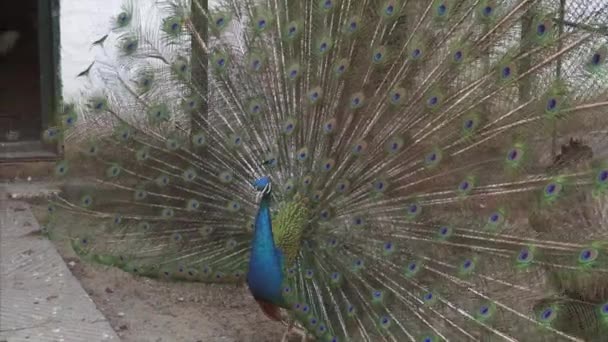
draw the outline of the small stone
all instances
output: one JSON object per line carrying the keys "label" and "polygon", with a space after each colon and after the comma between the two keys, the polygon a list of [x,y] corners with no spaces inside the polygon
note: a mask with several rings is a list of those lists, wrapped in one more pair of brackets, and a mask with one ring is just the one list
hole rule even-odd
{"label": "small stone", "polygon": [[110,294],[115,292],[111,289],[112,288],[106,287],[105,290],[106,293],[110,293]]}
{"label": "small stone", "polygon": [[73,268],[76,264],[74,261],[70,261],[68,264],[69,267]]}
{"label": "small stone", "polygon": [[122,324],[124,325],[119,326],[119,330],[124,331],[124,330],[128,330],[128,326],[126,324]]}
{"label": "small stone", "polygon": [[184,302],[185,301],[184,297],[179,297],[178,300],[180,302]]}
{"label": "small stone", "polygon": [[125,315],[125,313],[123,312],[119,312],[117,315],[120,317],[124,317]]}

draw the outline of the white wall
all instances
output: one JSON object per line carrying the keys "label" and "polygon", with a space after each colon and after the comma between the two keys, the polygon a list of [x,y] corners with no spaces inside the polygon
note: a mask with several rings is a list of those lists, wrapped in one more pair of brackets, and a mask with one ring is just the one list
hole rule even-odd
{"label": "white wall", "polygon": [[[121,12],[121,8],[125,0],[61,0],[60,24],[61,28],[61,66],[63,86],[63,94],[66,101],[76,101],[83,89],[101,85],[93,83],[86,77],[76,78],[77,74],[86,69],[94,59],[109,60],[102,49],[98,47],[91,48],[91,43],[100,38],[111,31],[112,24],[111,19]],[[154,0],[129,0],[134,2],[135,6],[145,10],[150,8],[149,6],[154,4]],[[161,17],[153,17],[157,14],[153,11],[144,13],[147,17],[147,22],[154,25],[160,25]],[[106,45],[106,53],[112,54],[115,49],[115,40],[109,39]],[[218,4],[219,0],[209,0],[208,3],[211,8]]]}
{"label": "white wall", "polygon": [[61,0],[60,26],[61,34],[61,66],[64,98],[69,101],[78,96],[83,87],[89,87],[90,83],[84,78],[76,78],[76,75],[82,71],[102,52],[99,48],[91,49],[91,43],[109,32],[111,28],[111,18],[119,13],[124,0]]}

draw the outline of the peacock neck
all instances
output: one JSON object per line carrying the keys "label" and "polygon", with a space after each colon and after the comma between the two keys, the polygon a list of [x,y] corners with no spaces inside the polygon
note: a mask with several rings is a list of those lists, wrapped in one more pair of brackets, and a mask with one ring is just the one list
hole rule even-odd
{"label": "peacock neck", "polygon": [[247,279],[248,285],[252,294],[256,299],[280,305],[282,302],[281,290],[283,281],[282,260],[282,254],[277,248],[273,239],[272,224],[270,209],[270,194],[265,194],[261,199],[255,221],[255,229],[251,247],[251,254]]}

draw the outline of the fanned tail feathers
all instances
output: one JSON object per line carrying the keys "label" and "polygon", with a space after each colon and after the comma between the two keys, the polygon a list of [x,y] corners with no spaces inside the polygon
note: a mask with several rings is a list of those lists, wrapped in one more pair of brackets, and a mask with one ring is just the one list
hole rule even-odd
{"label": "fanned tail feathers", "polygon": [[584,0],[586,11],[561,14],[558,1],[380,1],[376,0],[232,1],[208,11],[200,0],[157,3],[162,20],[160,27],[149,28],[148,16],[132,3],[113,19],[113,32],[100,48],[111,49],[114,40],[118,53],[116,60],[96,62],[89,74],[105,82],[102,90],[94,90],[80,109],[87,122],[75,122],[76,109],[67,106],[58,125],[45,133],[48,140],[67,136],[66,149],[71,157],[57,164],[56,173],[67,181],[63,193],[50,204],[49,235],[60,223],[55,212],[66,211],[80,218],[79,224],[66,231],[75,249],[82,257],[140,275],[192,281],[245,281],[257,201],[251,181],[266,175],[272,179],[275,239],[286,254],[284,296],[292,316],[320,341],[599,341],[608,336],[608,236],[606,196],[608,165],[603,154],[608,107],[608,41],[605,33],[607,5]]}

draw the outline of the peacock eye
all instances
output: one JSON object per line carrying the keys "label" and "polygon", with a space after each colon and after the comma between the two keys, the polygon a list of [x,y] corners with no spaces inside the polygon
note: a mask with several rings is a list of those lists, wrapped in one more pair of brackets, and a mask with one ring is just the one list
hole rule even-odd
{"label": "peacock eye", "polygon": [[591,258],[592,254],[593,253],[589,250],[583,250],[580,254],[580,258],[583,260],[589,260]]}
{"label": "peacock eye", "polygon": [[546,33],[546,29],[547,29],[545,25],[546,24],[541,24],[537,25],[537,34],[540,35],[544,35]]}
{"label": "peacock eye", "polygon": [[541,317],[543,320],[547,320],[551,318],[552,317],[554,312],[552,308],[547,308],[541,313]]}
{"label": "peacock eye", "polygon": [[602,170],[598,175],[598,180],[601,182],[605,182],[608,178],[608,170]]}
{"label": "peacock eye", "polygon": [[447,6],[446,8],[445,4],[440,4],[442,5],[438,6],[437,11],[438,15],[441,16],[445,15],[447,11]]}
{"label": "peacock eye", "polygon": [[456,51],[454,54],[454,61],[458,61],[457,62],[462,60],[463,55],[462,51]]}

